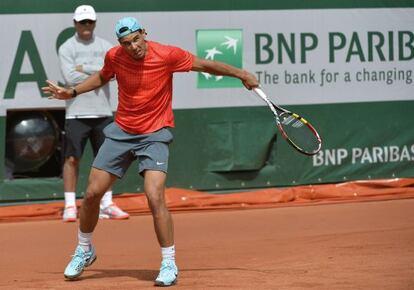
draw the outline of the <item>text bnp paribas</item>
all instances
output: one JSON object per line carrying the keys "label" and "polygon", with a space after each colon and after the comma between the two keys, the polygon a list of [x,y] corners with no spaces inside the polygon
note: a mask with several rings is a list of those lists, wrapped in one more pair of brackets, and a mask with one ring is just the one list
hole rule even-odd
{"label": "text bnp paribas", "polygon": [[340,64],[395,63],[400,64],[414,59],[414,32],[405,30],[403,31],[389,31],[383,32],[375,31],[344,33],[340,32],[328,32],[324,34],[317,34],[309,32],[295,33],[277,33],[273,34],[263,33],[254,34],[255,63],[264,70],[257,70],[256,74],[260,82],[266,84],[318,84],[323,87],[326,83],[337,82],[340,77],[345,82],[351,82],[382,81],[389,85],[397,81],[404,81],[408,84],[412,84],[412,70],[393,68],[380,71],[371,71],[366,68],[362,68],[358,71],[350,73],[331,72],[324,68],[316,71],[309,69],[296,74],[286,70],[274,72],[270,71],[270,67],[275,68],[274,64],[281,65],[277,68],[293,64],[302,65],[306,64],[314,66],[322,64],[328,66],[332,64]]}

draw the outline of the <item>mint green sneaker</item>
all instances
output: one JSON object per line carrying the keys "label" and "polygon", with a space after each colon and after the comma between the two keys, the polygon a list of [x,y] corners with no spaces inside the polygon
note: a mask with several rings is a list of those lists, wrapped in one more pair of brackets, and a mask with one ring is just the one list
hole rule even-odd
{"label": "mint green sneaker", "polygon": [[158,286],[165,286],[163,287],[175,285],[177,282],[178,273],[178,269],[174,261],[170,260],[165,260],[163,261],[162,261],[159,274],[155,281],[155,285]]}
{"label": "mint green sneaker", "polygon": [[95,250],[91,245],[91,250],[87,252],[84,251],[82,247],[78,246],[77,247],[73,256],[70,262],[67,266],[64,272],[64,274],[65,278],[70,279],[70,280],[75,279],[81,275],[85,268],[93,264],[97,257],[95,251]]}

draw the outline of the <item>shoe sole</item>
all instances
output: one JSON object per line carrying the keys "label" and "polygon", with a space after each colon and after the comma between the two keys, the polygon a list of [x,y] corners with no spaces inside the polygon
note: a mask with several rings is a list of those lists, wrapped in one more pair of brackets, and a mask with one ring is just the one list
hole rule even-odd
{"label": "shoe sole", "polygon": [[76,218],[70,218],[66,219],[62,219],[64,220],[62,221],[66,223],[67,222],[76,222]]}
{"label": "shoe sole", "polygon": [[[64,274],[64,277],[68,280],[75,280],[82,274],[84,270],[83,270],[78,274],[73,276],[69,276]],[[97,257],[96,255],[93,260],[89,263],[86,266],[85,264],[85,268],[89,267],[90,266],[96,261]]]}
{"label": "shoe sole", "polygon": [[178,280],[178,275],[175,280],[169,284],[165,284],[161,281],[155,281],[154,285],[160,287],[167,287],[176,285]]}
{"label": "shoe sole", "polygon": [[99,219],[109,219],[118,220],[129,219],[130,215],[114,216],[108,214],[100,213],[99,215]]}
{"label": "shoe sole", "polygon": [[110,216],[106,214],[99,214],[99,219],[110,219]]}

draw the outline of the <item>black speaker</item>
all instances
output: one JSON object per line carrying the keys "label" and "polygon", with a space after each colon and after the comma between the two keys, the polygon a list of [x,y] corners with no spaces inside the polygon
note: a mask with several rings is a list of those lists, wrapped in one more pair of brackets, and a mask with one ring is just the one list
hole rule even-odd
{"label": "black speaker", "polygon": [[[46,111],[16,111],[7,115],[6,136],[6,163],[7,171],[11,172],[12,177],[35,177],[42,176],[46,177],[53,176],[59,176],[61,173],[61,153],[59,152],[62,146],[61,137],[61,128],[56,120],[56,115]],[[55,160],[51,163],[52,156]],[[45,167],[48,163],[50,165]]]}

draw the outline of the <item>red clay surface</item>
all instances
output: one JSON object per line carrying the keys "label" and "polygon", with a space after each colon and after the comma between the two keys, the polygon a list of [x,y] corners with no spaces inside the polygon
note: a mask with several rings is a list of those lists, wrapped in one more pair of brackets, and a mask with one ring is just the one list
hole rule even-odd
{"label": "red clay surface", "polygon": [[[178,265],[180,269],[178,284],[171,289],[268,289],[291,290],[307,289],[324,290],[361,289],[414,290],[414,199],[399,200],[258,209],[174,213]],[[94,241],[98,256],[97,261],[83,273],[79,281],[64,281],[63,271],[77,243],[77,223],[65,224],[58,220],[0,223],[0,289],[120,289],[153,289],[153,281],[158,272],[160,255],[149,215],[137,215],[126,221],[101,220],[94,234]]]}

